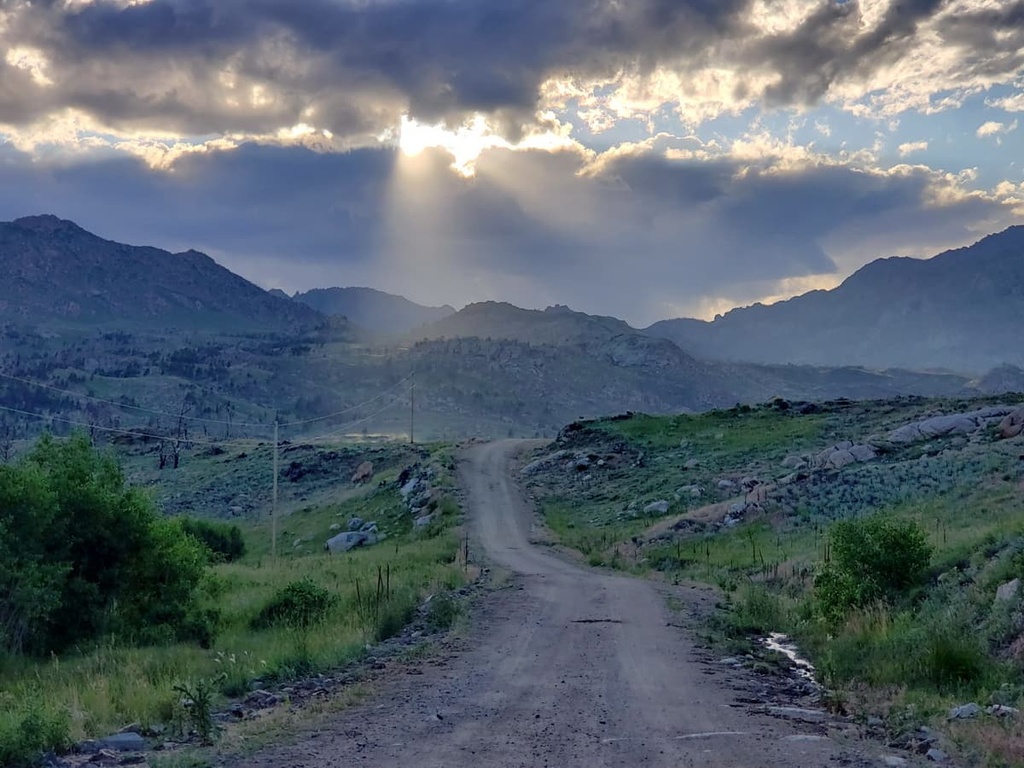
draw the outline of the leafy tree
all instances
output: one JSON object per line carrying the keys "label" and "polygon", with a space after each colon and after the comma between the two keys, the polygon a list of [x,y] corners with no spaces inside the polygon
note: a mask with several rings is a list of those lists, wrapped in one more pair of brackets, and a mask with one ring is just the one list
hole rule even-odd
{"label": "leafy tree", "polygon": [[814,584],[815,596],[820,612],[831,621],[840,621],[849,610],[880,601],[893,603],[923,581],[931,556],[931,548],[922,529],[914,521],[900,521],[882,513],[862,518],[837,522],[830,529],[830,559],[819,568]]}
{"label": "leafy tree", "polygon": [[209,635],[210,623],[198,633],[196,615],[202,615],[199,604],[208,561],[207,551],[176,522],[161,520],[141,492],[125,486],[124,477],[112,458],[96,453],[85,436],[77,435],[64,441],[45,435],[28,455],[13,465],[0,467],[0,570],[0,648],[42,654],[62,651],[73,645],[107,635],[139,641]]}

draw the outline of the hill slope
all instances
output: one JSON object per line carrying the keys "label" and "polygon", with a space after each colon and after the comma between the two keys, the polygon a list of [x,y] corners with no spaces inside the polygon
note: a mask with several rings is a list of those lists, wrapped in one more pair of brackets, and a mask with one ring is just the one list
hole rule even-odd
{"label": "hill slope", "polygon": [[646,330],[652,335],[667,338],[699,357],[757,362],[820,365],[859,365],[878,368],[936,368],[979,373],[1003,364],[1024,365],[1024,348],[1019,343],[1020,328],[1024,327],[1024,227],[1018,226],[988,237],[967,248],[949,251],[931,259],[889,258],[869,263],[834,290],[813,292],[770,306],[758,305],[734,310],[711,322],[688,319],[661,321]]}
{"label": "hill slope", "polygon": [[367,330],[384,333],[402,333],[446,317],[455,313],[455,309],[450,306],[434,307],[422,306],[403,297],[368,288],[357,287],[335,288],[315,289],[302,293],[296,293],[293,299],[324,314],[343,316],[356,325]]}
{"label": "hill slope", "polygon": [[17,323],[91,327],[109,325],[192,328],[215,330],[288,330],[319,325],[324,317],[310,308],[272,295],[217,264],[213,259],[196,251],[174,254],[155,248],[126,245],[102,239],[71,222],[43,214],[0,224],[0,319]]}

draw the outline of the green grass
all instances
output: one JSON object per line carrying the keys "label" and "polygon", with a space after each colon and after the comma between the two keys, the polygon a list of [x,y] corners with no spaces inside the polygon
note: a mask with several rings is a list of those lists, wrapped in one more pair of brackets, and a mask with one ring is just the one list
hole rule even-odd
{"label": "green grass", "polygon": [[[0,753],[0,765],[14,765],[35,751],[68,746],[68,742],[109,734],[132,722],[172,724],[180,719],[174,685],[215,679],[221,696],[243,694],[255,679],[267,684],[335,667],[364,655],[366,644],[399,633],[425,595],[457,588],[467,577],[459,561],[458,508],[450,498],[442,500],[440,520],[426,531],[413,533],[393,483],[381,489],[375,483],[337,503],[303,509],[280,520],[278,558],[270,557],[269,524],[243,525],[248,553],[242,561],[214,566],[214,599],[221,612],[221,628],[212,649],[183,644],[138,648],[103,645],[48,659],[0,658],[0,743],[20,745],[17,755]],[[328,590],[334,601],[325,621],[303,630],[284,628],[252,630],[252,620],[284,585],[305,578]],[[333,556],[322,551],[334,522],[346,529],[350,516],[377,521],[390,537],[376,546]],[[458,610],[447,605],[434,619],[438,626],[452,623]],[[383,588],[390,586],[390,599],[377,602],[379,578]],[[439,487],[451,483],[442,477]]]}
{"label": "green grass", "polygon": [[705,462],[727,460],[731,463],[751,457],[764,460],[822,442],[826,419],[821,415],[799,415],[759,409],[746,410],[742,409],[720,410],[694,415],[685,414],[669,417],[656,417],[639,414],[628,420],[600,422],[598,428],[624,437],[640,445],[661,450],[678,448],[686,440],[688,450]]}

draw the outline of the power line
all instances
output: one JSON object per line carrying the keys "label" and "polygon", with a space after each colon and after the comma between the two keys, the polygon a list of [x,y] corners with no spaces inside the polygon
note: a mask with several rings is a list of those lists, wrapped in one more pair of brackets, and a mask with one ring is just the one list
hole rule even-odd
{"label": "power line", "polygon": [[0,377],[63,394],[100,403],[108,404],[119,408],[137,411],[177,419],[181,419],[223,425],[251,428],[271,428],[272,424],[238,422],[219,419],[213,419],[170,412],[127,404],[49,385],[44,383],[18,377],[4,373],[0,373]]}
{"label": "power line", "polygon": [[413,374],[409,374],[371,399],[337,412],[323,416],[302,420],[290,422],[282,422],[279,426],[284,427],[299,426],[326,420],[350,413],[379,400],[389,394],[412,378]]}
{"label": "power line", "polygon": [[256,439],[225,441],[196,438],[154,434],[88,423],[57,416],[37,413],[0,405],[0,410],[24,416],[45,420],[51,420],[99,431],[162,441],[177,439],[194,444],[227,446],[225,445],[235,445],[254,446],[268,441]]}
{"label": "power line", "polygon": [[[268,443],[268,439],[248,438],[250,439],[223,440],[203,438],[181,437],[144,432],[136,430],[105,426],[58,416],[28,411],[7,406],[0,405],[0,410],[45,421],[50,420],[98,431],[148,439],[166,441],[175,439],[199,445],[236,446],[251,447]],[[308,438],[296,438],[303,443],[311,443],[332,439],[354,427],[364,423],[385,412],[402,400],[396,398],[382,408],[362,418],[341,426],[330,432]]]}
{"label": "power line", "polygon": [[402,398],[396,398],[377,411],[363,418],[345,425],[333,431],[313,438],[302,440],[303,443],[307,443],[320,442],[333,439],[353,428],[369,421],[387,411],[398,403],[402,402]]}

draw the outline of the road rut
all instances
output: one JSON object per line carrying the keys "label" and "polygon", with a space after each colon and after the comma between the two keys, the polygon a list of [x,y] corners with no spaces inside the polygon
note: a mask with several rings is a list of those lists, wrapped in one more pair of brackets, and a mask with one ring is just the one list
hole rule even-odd
{"label": "road rut", "polygon": [[324,731],[246,759],[246,765],[303,767],[367,765],[427,768],[581,766],[827,766],[860,763],[835,742],[804,726],[753,712],[737,704],[722,675],[710,675],[687,632],[677,627],[658,588],[650,582],[579,567],[530,542],[531,510],[512,479],[510,466],[522,443],[505,441],[474,446],[466,452],[460,471],[475,536],[492,563],[514,573],[511,586],[486,598],[483,616],[466,650],[439,667],[425,666],[422,676],[398,676],[385,685],[379,699],[341,714]]}

